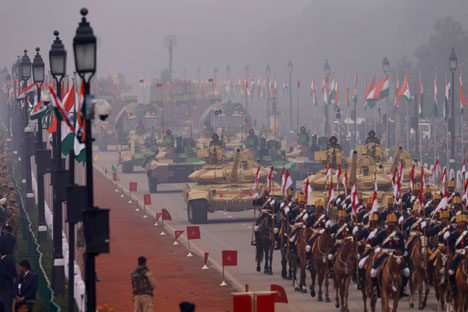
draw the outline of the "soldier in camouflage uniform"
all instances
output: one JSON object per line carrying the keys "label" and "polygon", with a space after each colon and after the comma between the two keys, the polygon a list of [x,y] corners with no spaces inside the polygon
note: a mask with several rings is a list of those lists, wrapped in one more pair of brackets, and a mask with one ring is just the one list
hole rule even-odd
{"label": "soldier in camouflage uniform", "polygon": [[151,272],[146,265],[146,261],[147,261],[145,257],[138,257],[138,266],[135,271],[132,272],[131,277],[134,300],[134,312],[154,312],[153,301],[153,291],[156,285]]}

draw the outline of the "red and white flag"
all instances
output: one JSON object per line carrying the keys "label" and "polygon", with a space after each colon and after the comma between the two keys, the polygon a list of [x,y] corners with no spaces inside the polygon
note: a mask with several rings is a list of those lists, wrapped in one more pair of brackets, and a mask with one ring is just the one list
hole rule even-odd
{"label": "red and white flag", "polygon": [[376,171],[374,171],[374,191],[378,191],[378,185],[377,180]]}
{"label": "red and white flag", "polygon": [[425,167],[421,166],[420,179],[420,185],[421,185],[419,193],[419,198],[420,206],[422,206],[423,200],[423,194],[426,187],[425,183],[424,174],[424,168]]}
{"label": "red and white flag", "polygon": [[436,175],[439,169],[439,160],[437,159],[433,167],[432,174],[432,179],[434,183],[435,181]]}
{"label": "red and white flag", "polygon": [[285,184],[285,170],[283,166],[280,177],[281,183],[281,189],[283,189]]}
{"label": "red and white flag", "polygon": [[378,212],[378,204],[377,195],[377,191],[374,191],[373,196],[371,209],[369,213],[369,221],[372,214]]}
{"label": "red and white flag", "polygon": [[395,102],[395,107],[398,108],[399,106],[399,96],[398,94],[399,90],[400,82],[399,78],[397,78],[396,87]]}
{"label": "red and white flag", "polygon": [[411,98],[410,92],[408,84],[407,73],[405,73],[404,79],[400,90],[399,91],[398,96],[403,96],[408,100],[406,101],[410,102]]}
{"label": "red and white flag", "polygon": [[307,204],[309,196],[309,187],[310,187],[309,183],[309,179],[307,178],[305,185],[304,191],[305,197],[305,201],[307,206]]}
{"label": "red and white flag", "polygon": [[345,170],[344,176],[342,180],[343,187],[345,192],[345,197],[349,196],[348,195],[347,193],[348,191],[348,177],[347,170]]}
{"label": "red and white flag", "polygon": [[356,182],[354,182],[351,192],[352,209],[352,213],[355,217],[356,215],[356,205],[358,200],[357,195],[356,186]]}
{"label": "red and white flag", "polygon": [[331,162],[328,166],[326,173],[325,184],[325,186],[328,182],[329,178],[332,174]]}
{"label": "red and white flag", "polygon": [[448,204],[447,191],[445,191],[443,196],[441,200],[436,208],[433,212],[433,216],[431,217],[431,221],[436,216],[439,211],[447,208]]}
{"label": "red and white flag", "polygon": [[412,192],[414,189],[414,177],[415,171],[414,173],[415,168],[413,163],[410,173],[410,188]]}
{"label": "red and white flag", "polygon": [[342,171],[341,168],[341,163],[340,165],[339,163],[338,168],[335,174],[337,183],[337,187],[339,190],[340,183],[340,179]]}
{"label": "red and white flag", "polygon": [[32,83],[26,87],[18,92],[17,100],[26,98],[26,95],[31,92],[34,92],[36,89],[36,84],[34,83]]}
{"label": "red and white flag", "polygon": [[273,173],[274,169],[273,165],[270,170],[269,175],[267,177],[267,186],[269,190],[271,190],[272,180]]}
{"label": "red and white flag", "polygon": [[327,206],[327,210],[328,210],[330,203],[333,201],[334,197],[333,181],[331,181],[328,195]]}
{"label": "red and white flag", "polygon": [[446,176],[447,172],[446,172],[447,170],[445,166],[442,174],[441,183],[441,190],[444,191],[445,189],[447,177]]}
{"label": "red and white flag", "polygon": [[254,190],[256,190],[258,186],[260,176],[260,172],[261,166],[258,166],[256,174],[255,182],[254,186]]}
{"label": "red and white flag", "polygon": [[284,194],[285,198],[287,194],[287,191],[289,188],[293,183],[291,176],[290,178],[289,170],[287,170],[286,172],[285,183],[284,190]]}

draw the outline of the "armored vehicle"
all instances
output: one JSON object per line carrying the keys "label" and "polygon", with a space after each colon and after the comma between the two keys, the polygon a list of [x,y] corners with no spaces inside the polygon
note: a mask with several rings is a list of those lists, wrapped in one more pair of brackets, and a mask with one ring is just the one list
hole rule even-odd
{"label": "armored vehicle", "polygon": [[[224,149],[218,146],[210,146],[209,148],[198,152],[200,158],[206,159],[206,165],[190,174],[189,178],[196,183],[188,183],[185,188],[183,194],[187,207],[188,220],[192,223],[198,224],[207,222],[208,216],[208,211],[212,213],[219,210],[226,211],[241,211],[252,209],[252,196],[264,186],[258,183],[256,191],[254,187],[258,167],[255,163],[253,158],[248,152],[237,150],[234,156],[234,160],[230,163],[231,156],[224,151]],[[269,174],[269,169],[264,167],[260,167],[260,178],[264,178]]]}
{"label": "armored vehicle", "polygon": [[129,173],[133,172],[134,166],[143,166],[148,160],[156,155],[155,141],[154,137],[145,135],[144,133],[139,133],[135,130],[131,130],[129,136],[129,143],[128,148],[121,147],[121,150],[119,152],[119,163],[122,167],[122,173]]}

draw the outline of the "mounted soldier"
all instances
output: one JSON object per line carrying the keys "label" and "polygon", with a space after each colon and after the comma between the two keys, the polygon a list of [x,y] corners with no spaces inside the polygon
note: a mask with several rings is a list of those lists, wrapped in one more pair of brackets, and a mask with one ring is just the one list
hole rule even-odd
{"label": "mounted soldier", "polygon": [[453,259],[449,271],[449,276],[452,288],[452,295],[456,296],[457,292],[456,283],[456,273],[460,262],[465,256],[465,248],[468,247],[468,238],[467,219],[467,215],[463,214],[456,215],[456,229],[450,233],[445,233],[444,238],[448,239],[449,246],[453,253]]}
{"label": "mounted soldier", "polygon": [[452,226],[449,222],[449,212],[445,210],[441,210],[438,214],[438,220],[434,220],[434,222],[429,225],[426,230],[426,235],[429,240],[429,247],[431,248],[432,252],[428,260],[428,268],[429,282],[432,286],[435,260],[440,252],[441,248],[447,247],[447,241],[445,237],[450,234],[452,230]]}
{"label": "mounted soldier", "polygon": [[330,251],[328,255],[328,262],[331,276],[333,273],[333,264],[336,252],[341,246],[345,237],[352,235],[353,229],[346,221],[348,215],[345,210],[338,210],[338,223],[334,225],[330,228],[330,233],[334,239],[334,246]]}
{"label": "mounted soldier", "polygon": [[264,220],[266,218],[270,216],[273,212],[273,207],[275,203],[274,198],[270,197],[269,190],[265,189],[262,197],[258,198],[254,198],[253,202],[253,206],[260,207],[260,213],[255,223],[254,232],[255,230],[255,240],[250,245],[255,246],[257,242],[258,238],[258,233],[260,225]]}
{"label": "mounted soldier", "polygon": [[378,213],[374,211],[371,215],[369,219],[369,224],[364,226],[358,235],[357,239],[358,243],[358,248],[360,256],[360,260],[358,265],[359,271],[359,278],[358,289],[362,289],[362,283],[365,278],[365,266],[368,260],[370,255],[373,251],[372,242],[382,229],[378,222],[380,217]]}
{"label": "mounted soldier", "polygon": [[296,195],[297,208],[292,211],[292,213],[289,213],[290,221],[294,220],[293,226],[290,234],[289,241],[292,245],[295,249],[295,245],[298,231],[303,228],[305,228],[305,226],[309,217],[309,214],[305,206],[305,194],[302,192],[297,192]]}
{"label": "mounted soldier", "polygon": [[330,224],[328,217],[325,213],[323,201],[320,199],[315,202],[315,211],[313,215],[309,218],[307,226],[311,229],[312,233],[309,238],[306,248],[307,264],[307,269],[311,268],[310,267],[310,262],[312,253],[312,249],[315,243],[317,236],[323,234],[325,230],[329,228]]}
{"label": "mounted soldier", "polygon": [[[377,276],[381,265],[386,258],[396,250],[399,250],[403,255],[405,246],[404,238],[401,232],[397,230],[396,223],[397,225],[397,216],[394,214],[388,214],[386,217],[386,230],[381,231],[373,241],[371,246],[377,248],[375,249],[376,257],[371,272],[371,278],[376,290],[373,295],[379,295]],[[403,283],[401,291],[402,292],[408,280],[410,273],[407,263],[404,263],[403,278]]]}

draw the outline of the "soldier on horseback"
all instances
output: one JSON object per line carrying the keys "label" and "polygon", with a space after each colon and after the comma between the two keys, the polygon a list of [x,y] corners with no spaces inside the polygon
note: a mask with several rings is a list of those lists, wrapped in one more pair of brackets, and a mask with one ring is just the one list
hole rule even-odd
{"label": "soldier on horseback", "polygon": [[297,192],[296,195],[297,205],[294,206],[298,207],[289,213],[290,220],[294,220],[294,224],[292,228],[289,240],[294,249],[295,245],[296,236],[297,232],[301,229],[307,224],[307,220],[309,216],[309,214],[305,206],[305,194],[302,192]]}
{"label": "soldier on horseback", "polygon": [[420,236],[425,227],[426,227],[427,223],[424,218],[420,213],[421,206],[418,201],[413,204],[413,210],[411,211],[409,216],[403,224],[402,227],[403,231],[407,234],[408,239],[405,246],[406,250],[410,251],[415,238]]}
{"label": "soldier on horseback", "polygon": [[441,248],[446,247],[446,240],[445,236],[450,234],[452,227],[449,221],[449,211],[443,210],[438,213],[438,218],[437,222],[434,222],[429,225],[426,230],[426,235],[428,239],[435,237],[437,242],[435,246],[429,239],[429,245],[430,249],[431,247],[432,253],[429,258],[428,265],[429,284],[432,286],[433,279],[433,275],[435,263],[434,263],[437,256],[440,252]]}
{"label": "soldier on horseback", "polygon": [[260,225],[264,220],[266,218],[270,216],[274,213],[274,209],[275,201],[272,196],[271,198],[269,192],[266,188],[263,195],[263,196],[259,198],[254,199],[253,202],[254,206],[260,206],[261,208],[260,214],[257,219],[255,225],[254,229],[255,233],[255,240],[250,245],[255,246],[257,242],[258,238],[258,233]]}
{"label": "soldier on horseback", "polygon": [[[388,214],[386,218],[386,230],[381,231],[373,241],[371,246],[375,247],[376,259],[374,262],[371,272],[371,276],[373,284],[376,290],[373,294],[373,296],[379,296],[379,293],[377,277],[381,265],[386,258],[396,250],[400,250],[404,254],[404,238],[400,231],[398,231],[396,227],[397,221],[397,216],[394,214]],[[404,264],[402,288],[400,292],[402,292],[408,281],[410,274],[409,268],[406,262]]]}
{"label": "soldier on horseback", "polygon": [[312,229],[312,233],[308,241],[306,248],[306,253],[307,263],[306,268],[309,269],[311,264],[310,262],[312,253],[312,248],[315,242],[318,235],[323,234],[326,228],[329,228],[330,222],[327,215],[325,214],[323,201],[319,199],[315,203],[315,212],[308,220],[307,226]]}
{"label": "soldier on horseback", "polygon": [[334,274],[333,273],[333,263],[336,251],[340,248],[343,242],[344,238],[353,234],[353,228],[348,224],[346,220],[349,216],[345,210],[338,210],[338,223],[334,225],[330,229],[330,233],[334,239],[334,246],[330,251],[328,255],[328,263],[330,271],[330,275]]}
{"label": "soldier on horseback", "polygon": [[456,296],[457,291],[456,286],[456,273],[460,262],[465,256],[465,249],[468,245],[468,236],[467,219],[467,215],[463,214],[458,214],[456,217],[457,228],[448,235],[448,233],[444,234],[444,238],[448,239],[450,249],[454,251],[453,254],[453,260],[450,266],[449,272],[449,276],[452,288],[452,295]]}
{"label": "soldier on horseback", "polygon": [[358,265],[360,278],[358,284],[358,289],[362,289],[362,283],[365,277],[365,265],[370,255],[373,250],[372,246],[372,242],[382,229],[378,224],[379,218],[379,214],[376,212],[371,214],[368,225],[366,225],[358,235],[357,239],[358,243],[358,249],[360,256],[360,260]]}

